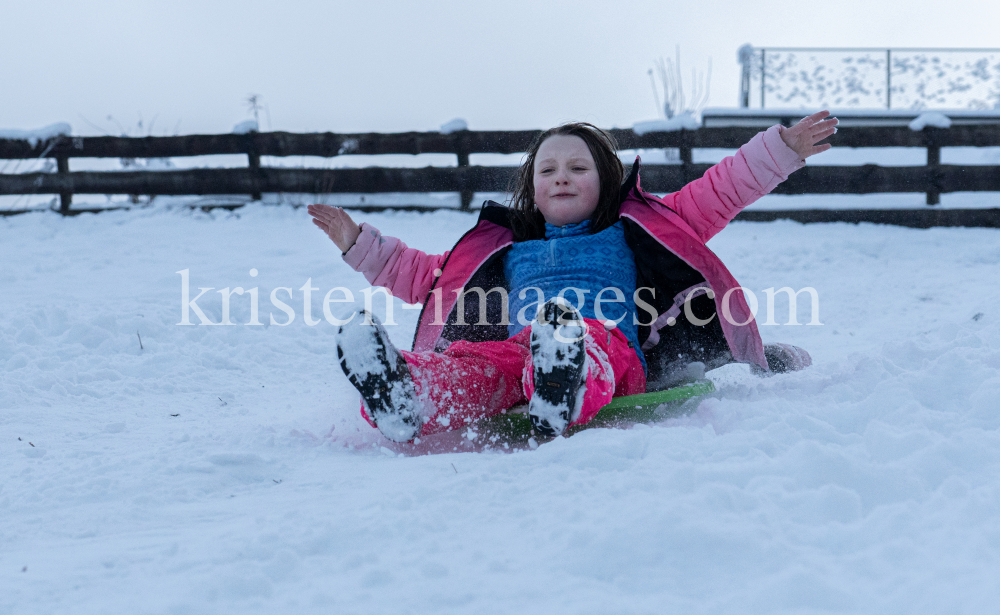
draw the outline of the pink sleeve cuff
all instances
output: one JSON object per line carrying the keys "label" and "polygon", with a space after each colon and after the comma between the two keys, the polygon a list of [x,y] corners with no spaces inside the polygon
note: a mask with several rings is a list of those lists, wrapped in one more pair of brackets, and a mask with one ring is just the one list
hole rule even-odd
{"label": "pink sleeve cuff", "polygon": [[380,234],[376,228],[364,222],[360,225],[361,231],[355,243],[347,252],[342,255],[343,260],[353,269],[356,271],[360,270],[362,263],[371,250],[372,247],[376,245],[379,240]]}
{"label": "pink sleeve cuff", "polygon": [[764,144],[767,150],[777,167],[780,175],[786,178],[793,172],[805,166],[805,161],[793,150],[785,143],[781,136],[784,127],[780,125],[775,125],[766,130],[763,136]]}

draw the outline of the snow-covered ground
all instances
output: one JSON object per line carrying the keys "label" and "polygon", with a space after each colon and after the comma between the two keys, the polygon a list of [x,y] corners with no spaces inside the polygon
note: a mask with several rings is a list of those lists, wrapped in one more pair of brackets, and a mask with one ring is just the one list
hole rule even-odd
{"label": "snow-covered ground", "polygon": [[[698,613],[987,613],[1000,603],[1000,316],[1000,231],[989,229],[914,229],[847,224],[734,223],[709,244],[765,306],[766,287],[816,288],[822,326],[761,326],[766,341],[787,341],[809,349],[815,365],[802,372],[758,380],[742,365],[710,372],[719,390],[687,417],[629,429],[593,429],[525,451],[507,452],[460,432],[427,438],[417,447],[386,442],[359,418],[357,396],[336,364],[333,326],[323,320],[322,298],[332,287],[348,287],[360,305],[365,281],[343,264],[335,247],[309,223],[304,210],[255,204],[237,212],[206,214],[160,207],[71,218],[39,212],[0,220],[0,613]],[[447,250],[475,218],[446,211],[356,216],[427,251]],[[222,315],[219,288],[259,288],[260,326],[248,326],[250,296],[232,295],[231,326],[180,326],[182,270],[188,270],[192,295],[212,287],[197,303],[215,323]],[[418,312],[395,303],[390,335],[407,348]],[[300,289],[311,278],[315,326],[306,325]],[[277,287],[297,318],[290,326],[271,300]],[[809,322],[809,304],[802,294],[797,320]],[[778,298],[776,322],[787,322],[787,303]],[[350,306],[333,303],[333,316]]]}

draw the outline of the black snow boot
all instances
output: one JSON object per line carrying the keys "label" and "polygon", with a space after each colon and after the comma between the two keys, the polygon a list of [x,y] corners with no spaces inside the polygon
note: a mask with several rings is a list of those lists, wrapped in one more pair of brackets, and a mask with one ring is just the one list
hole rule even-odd
{"label": "black snow boot", "polygon": [[408,367],[401,353],[394,347],[381,323],[366,311],[362,310],[357,313],[361,321],[354,320],[338,329],[337,342],[338,356],[342,369],[352,384],[362,395],[367,413],[385,437],[396,442],[407,442],[419,435],[422,425],[420,409]]}
{"label": "black snow boot", "polygon": [[764,346],[765,356],[772,372],[777,373],[783,373],[800,370],[811,365],[811,357],[807,351],[799,347],[783,343],[773,343]]}
{"label": "black snow boot", "polygon": [[577,407],[578,402],[582,402],[580,395],[586,356],[584,343],[586,326],[580,313],[567,303],[554,298],[543,305],[531,327],[531,347],[533,367],[534,392],[529,402],[528,413],[533,429],[540,435],[551,437],[561,435],[567,428]]}

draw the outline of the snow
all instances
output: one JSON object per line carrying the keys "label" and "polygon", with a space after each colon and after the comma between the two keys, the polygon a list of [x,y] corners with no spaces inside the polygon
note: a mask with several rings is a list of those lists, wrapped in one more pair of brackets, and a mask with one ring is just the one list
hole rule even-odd
{"label": "snow", "polygon": [[0,139],[24,140],[29,142],[33,148],[40,142],[45,141],[57,136],[66,136],[70,135],[72,130],[70,124],[61,122],[50,125],[40,129],[32,130],[6,129],[0,129]]}
{"label": "snow", "polygon": [[653,132],[671,132],[684,129],[693,130],[699,128],[702,124],[689,112],[683,112],[669,119],[661,119],[637,122],[632,127],[633,131],[638,135],[642,135]]}
{"label": "snow", "polygon": [[[719,390],[684,417],[627,429],[592,429],[512,453],[492,449],[465,427],[409,445],[388,442],[361,419],[357,396],[337,365],[334,327],[323,318],[322,298],[333,287],[351,288],[356,301],[331,306],[337,318],[362,305],[365,284],[299,208],[251,204],[237,212],[207,214],[161,207],[65,218],[45,212],[0,219],[0,466],[0,579],[0,613],[153,613],[614,613],[992,612],[1000,595],[1000,290],[992,282],[1000,265],[1000,231],[989,229],[910,229],[862,224],[733,223],[709,244],[764,307],[767,287],[817,288],[822,326],[760,326],[765,341],[783,341],[809,349],[815,364],[802,372],[759,379],[737,364],[707,373]],[[437,253],[447,250],[475,220],[475,214],[445,211],[355,215],[417,248]],[[248,292],[231,297],[231,326],[180,326],[180,270],[189,269],[192,294],[210,288],[198,303],[213,322],[221,321],[221,289],[243,287]],[[270,325],[271,290],[291,288],[297,320],[288,326]],[[394,301],[394,344],[408,348],[419,311]],[[304,324],[301,287],[311,283],[315,327]],[[259,287],[260,326],[250,326],[250,287]],[[810,307],[804,293],[797,304],[798,322],[809,322]],[[778,293],[776,322],[787,322],[787,301]],[[374,312],[387,322],[380,296]]]}
{"label": "snow", "polygon": [[259,130],[258,121],[250,119],[239,123],[234,126],[231,133],[238,134],[247,134],[251,132],[258,132]]}
{"label": "snow", "polygon": [[465,119],[457,118],[442,125],[439,130],[443,134],[450,134],[459,131],[468,130],[468,125]]}
{"label": "snow", "polygon": [[949,117],[940,112],[934,111],[923,112],[908,124],[909,130],[918,131],[922,130],[926,127],[929,126],[940,128],[950,128],[952,121]]}
{"label": "snow", "polygon": [[752,61],[755,52],[754,48],[751,44],[747,43],[739,47],[737,51],[737,61],[741,64],[746,64]]}

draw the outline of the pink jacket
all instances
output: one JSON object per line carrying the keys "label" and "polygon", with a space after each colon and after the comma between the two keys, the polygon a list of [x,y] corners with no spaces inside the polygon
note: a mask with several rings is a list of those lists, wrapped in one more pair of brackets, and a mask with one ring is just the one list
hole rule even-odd
{"label": "pink jacket", "polygon": [[[705,243],[721,230],[739,211],[772,190],[805,162],[781,140],[781,126],[775,126],[758,134],[731,156],[710,168],[705,175],[662,199],[643,191],[639,183],[638,158],[626,186],[632,185],[621,205],[620,217],[631,221],[663,247],[702,274],[714,294],[718,314],[723,314],[722,299],[730,289],[729,309],[733,322],[748,322],[740,327],[720,317],[721,325],[734,359],[768,368],[758,330],[738,282]],[[363,274],[372,285],[386,287],[393,295],[409,303],[424,303],[413,344],[413,351],[442,350],[449,344],[445,329],[451,325],[459,289],[476,287],[474,278],[503,255],[514,238],[503,206],[485,206],[476,225],[462,236],[451,250],[441,255],[430,255],[409,247],[397,238],[382,236],[377,229],[363,222],[357,243],[343,256],[346,263]],[[484,339],[506,339],[506,329],[483,327]],[[657,340],[655,328],[648,337]],[[636,252],[637,261],[647,256]],[[467,319],[476,323],[478,316]]]}

